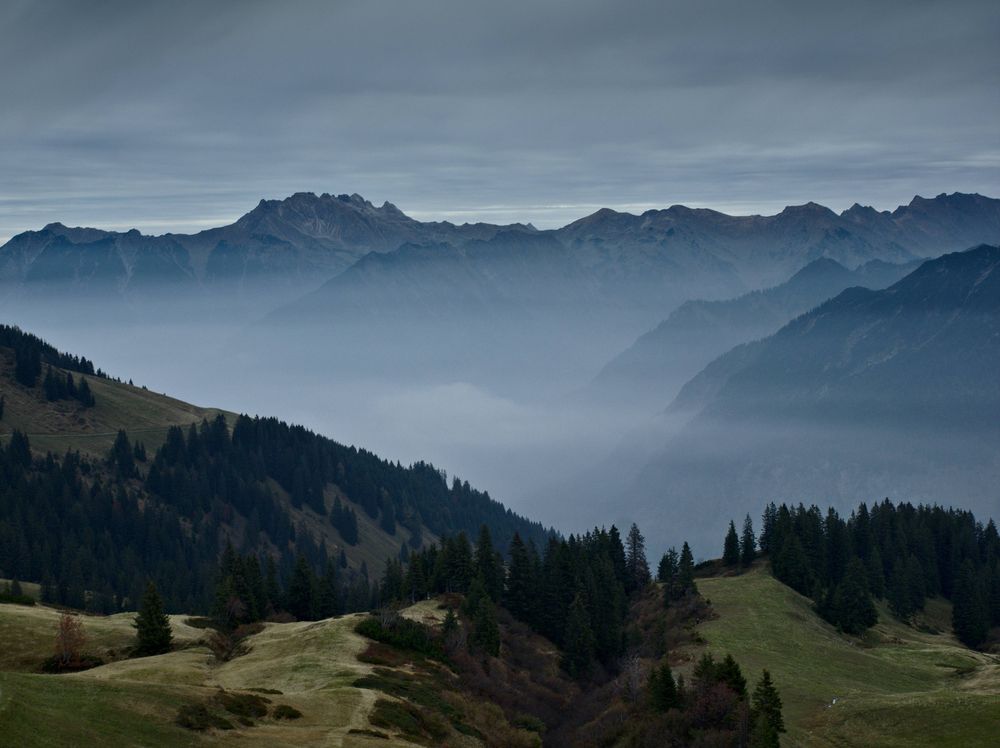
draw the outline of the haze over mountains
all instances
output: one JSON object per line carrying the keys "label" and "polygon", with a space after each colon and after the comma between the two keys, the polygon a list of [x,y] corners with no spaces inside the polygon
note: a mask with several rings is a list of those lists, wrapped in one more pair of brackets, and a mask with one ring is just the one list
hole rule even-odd
{"label": "haze over mountains", "polygon": [[[768,334],[849,286],[885,287],[930,257],[1000,240],[1000,200],[960,193],[915,199],[891,212],[856,206],[839,214],[810,202],[770,216],[736,216],[680,206],[633,215],[604,209],[559,229],[540,231],[528,224],[496,225],[414,221],[390,203],[377,207],[359,196],[299,193],[284,200],[265,200],[235,223],[189,235],[146,236],[53,224],[17,235],[0,249],[0,308],[6,319],[71,350],[85,350],[110,371],[193,401],[286,418],[402,461],[425,459],[464,476],[521,512],[571,531],[580,520],[576,505],[597,500],[557,488],[613,453],[622,438],[666,406],[682,384],[729,348]],[[756,502],[764,486],[747,485]],[[635,511],[652,511],[644,496]]]}
{"label": "haze over mountains", "polygon": [[596,377],[594,385],[597,394],[619,401],[640,401],[655,409],[670,401],[682,384],[713,359],[735,345],[772,333],[794,317],[814,307],[850,286],[862,286],[875,289],[891,284],[919,265],[919,260],[897,265],[874,259],[851,271],[835,260],[824,257],[811,262],[784,283],[761,291],[754,291],[733,299],[715,301],[691,300],[680,305],[667,318],[607,364]]}
{"label": "haze over mountains", "polygon": [[916,502],[961,495],[965,505],[977,511],[995,511],[1000,463],[1000,247],[985,246],[931,260],[884,291],[850,288],[761,341],[743,344],[715,360],[687,384],[670,407],[670,413],[691,419],[642,470],[630,493],[637,514],[653,517],[652,506],[670,504],[686,516],[701,517],[705,530],[718,531],[717,513],[736,516],[753,509],[752,496],[784,501],[827,502],[843,507],[861,497],[895,496]]}

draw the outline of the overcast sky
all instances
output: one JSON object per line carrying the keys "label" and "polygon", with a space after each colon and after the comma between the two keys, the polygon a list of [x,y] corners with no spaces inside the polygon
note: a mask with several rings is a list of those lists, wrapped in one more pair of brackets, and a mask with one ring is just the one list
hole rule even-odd
{"label": "overcast sky", "polygon": [[3,0],[0,9],[0,240],[51,221],[153,232],[194,230],[231,221],[266,197],[283,197],[297,191],[360,193],[378,203],[388,199],[415,217],[561,224],[604,206],[636,211],[680,202],[741,213],[768,212],[812,199],[840,210],[856,201],[882,208],[945,191],[976,191],[1000,197],[1000,2],[865,1],[861,2],[639,2],[575,0],[527,3],[463,0],[384,2],[154,2]]}

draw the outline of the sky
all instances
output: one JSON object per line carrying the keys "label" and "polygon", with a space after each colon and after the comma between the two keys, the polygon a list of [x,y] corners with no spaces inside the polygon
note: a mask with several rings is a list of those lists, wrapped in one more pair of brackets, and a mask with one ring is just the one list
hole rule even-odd
{"label": "sky", "polygon": [[812,199],[840,211],[856,201],[887,210],[912,198],[959,190],[1000,197],[1000,2],[851,1],[847,2],[562,0],[499,3],[471,0],[275,2],[159,2],[3,0],[0,13],[0,239],[53,222],[150,232],[193,231],[230,222],[265,198],[280,198],[299,191],[361,194],[374,202],[390,201],[417,218],[561,225],[604,206],[634,212],[681,203],[739,213],[771,213]]}

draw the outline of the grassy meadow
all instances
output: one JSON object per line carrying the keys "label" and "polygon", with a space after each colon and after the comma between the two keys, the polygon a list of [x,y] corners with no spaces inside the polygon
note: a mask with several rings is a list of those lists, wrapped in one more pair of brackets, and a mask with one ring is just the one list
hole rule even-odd
{"label": "grassy meadow", "polygon": [[721,655],[731,653],[739,661],[752,688],[764,667],[769,668],[781,693],[788,732],[783,744],[821,746],[967,746],[994,744],[1000,734],[1000,658],[967,650],[950,635],[950,608],[944,600],[931,600],[916,629],[897,622],[883,605],[879,605],[879,623],[863,638],[843,636],[811,611],[810,601],[773,579],[764,566],[760,564],[744,575],[698,579],[699,591],[709,599],[718,616],[698,626],[711,652]]}

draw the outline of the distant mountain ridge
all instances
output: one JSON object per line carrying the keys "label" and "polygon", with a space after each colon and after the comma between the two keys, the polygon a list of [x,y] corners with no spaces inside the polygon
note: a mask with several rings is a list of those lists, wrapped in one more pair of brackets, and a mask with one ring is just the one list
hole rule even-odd
{"label": "distant mountain ridge", "polygon": [[[368,252],[387,252],[407,242],[460,242],[491,237],[502,227],[484,224],[423,223],[410,218],[388,202],[378,208],[360,196],[299,193],[282,200],[262,200],[254,209],[230,225],[191,234],[143,235],[137,231],[113,232],[87,228],[72,228],[56,223],[17,235],[0,249],[0,284],[58,284],[133,292],[155,283],[188,285],[255,282],[314,284],[338,273]],[[505,229],[533,233],[531,226],[514,225]]]}
{"label": "distant mountain ridge", "polygon": [[715,301],[687,300],[655,328],[639,337],[631,346],[608,363],[594,380],[594,388],[599,395],[616,399],[625,398],[649,401],[654,408],[662,408],[672,399],[679,387],[713,359],[737,345],[773,333],[793,318],[854,285],[878,289],[897,281],[917,266],[918,260],[898,265],[875,259],[851,271],[831,258],[820,258],[809,263],[784,283],[765,290],[751,292],[732,299]]}
{"label": "distant mountain ridge", "polygon": [[929,261],[884,291],[851,287],[762,340],[741,345],[715,360],[683,387],[667,414],[690,419],[643,468],[631,494],[639,506],[663,500],[675,508],[698,507],[706,529],[719,533],[714,512],[738,516],[762,496],[782,500],[843,504],[890,495],[911,500],[959,499],[980,511],[995,507],[997,482],[1000,478],[1000,286],[1000,247],[984,245]]}
{"label": "distant mountain ridge", "polygon": [[697,282],[718,297],[777,284],[811,261],[826,256],[850,268],[875,259],[896,263],[956,250],[982,242],[1000,241],[1000,200],[958,193],[927,199],[918,197],[891,212],[855,206],[839,215],[814,203],[789,207],[774,216],[731,216],[711,210],[677,206],[636,215],[603,209],[557,230],[540,232],[529,224],[498,225],[415,221],[389,202],[378,207],[358,195],[297,193],[283,200],[265,200],[232,224],[192,234],[143,235],[137,231],[115,232],[53,224],[17,235],[0,248],[0,288],[51,284],[82,290],[130,292],[148,289],[151,285],[290,284],[298,288],[315,288],[370,253],[390,253],[408,244],[456,246],[495,241],[509,247],[515,237],[527,242],[543,234],[565,248],[575,267],[611,291],[653,297],[661,286]]}

